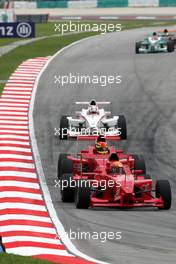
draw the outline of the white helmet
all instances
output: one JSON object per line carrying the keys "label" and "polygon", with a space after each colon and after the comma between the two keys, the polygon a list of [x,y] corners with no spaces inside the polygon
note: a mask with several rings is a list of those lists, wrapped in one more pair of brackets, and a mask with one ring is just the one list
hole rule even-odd
{"label": "white helmet", "polygon": [[90,102],[89,107],[90,110],[88,110],[92,113],[97,113],[98,111],[98,107],[96,102],[93,98]]}

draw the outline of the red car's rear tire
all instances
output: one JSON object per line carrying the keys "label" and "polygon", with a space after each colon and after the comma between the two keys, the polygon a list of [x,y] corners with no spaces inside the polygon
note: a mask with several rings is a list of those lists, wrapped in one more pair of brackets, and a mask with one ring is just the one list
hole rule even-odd
{"label": "red car's rear tire", "polygon": [[70,186],[72,185],[70,184],[71,180],[71,174],[67,173],[66,173],[62,175],[60,179],[60,190],[61,198],[63,202],[74,202],[75,190],[75,188]]}
{"label": "red car's rear tire", "polygon": [[58,179],[60,179],[60,174],[61,164],[64,158],[65,159],[68,157],[66,156],[70,154],[64,153],[60,153],[58,159],[57,175]]}
{"label": "red car's rear tire", "polygon": [[67,155],[70,155],[68,154],[60,154],[58,162],[58,178],[59,180],[61,176],[66,173],[70,173],[71,175],[72,171],[73,164],[72,160],[67,159]]}

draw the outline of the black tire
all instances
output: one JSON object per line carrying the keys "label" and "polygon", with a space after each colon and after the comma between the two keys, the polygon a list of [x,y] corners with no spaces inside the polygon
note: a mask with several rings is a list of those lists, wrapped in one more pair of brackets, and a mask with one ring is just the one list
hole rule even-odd
{"label": "black tire", "polygon": [[123,115],[119,115],[118,124],[118,128],[120,129],[121,135],[120,136],[122,140],[128,139],[127,138],[127,131],[126,120],[124,116]]}
{"label": "black tire", "polygon": [[69,127],[69,122],[67,118],[67,116],[62,116],[60,120],[60,139],[62,140],[66,140],[68,138],[67,134]]}
{"label": "black tire", "polygon": [[130,154],[134,160],[144,160],[144,156],[140,154]]}
{"label": "black tire", "polygon": [[70,186],[71,179],[71,175],[73,174],[67,173],[66,173],[62,175],[60,179],[60,190],[61,198],[63,202],[74,202],[75,192],[75,188]]}
{"label": "black tire", "polygon": [[135,159],[134,162],[134,170],[140,170],[143,172],[141,173],[145,175],[146,173],[146,168],[145,161],[142,159]]}
{"label": "black tire", "polygon": [[174,41],[172,45],[173,51],[174,53],[175,50],[175,46]]}
{"label": "black tire", "polygon": [[57,172],[57,176],[59,180],[60,178],[60,173],[61,163],[63,159],[66,159],[68,154],[64,153],[60,153],[58,159],[58,163]]}
{"label": "black tire", "polygon": [[174,42],[172,41],[168,41],[167,48],[167,50],[169,53],[174,51]]}
{"label": "black tire", "polygon": [[76,208],[81,209],[88,209],[90,204],[90,200],[91,188],[90,189],[88,181],[84,180],[80,180],[77,182],[77,186],[75,192],[75,204]]}
{"label": "black tire", "polygon": [[139,159],[140,159],[140,155],[134,154],[130,154],[134,160]]}
{"label": "black tire", "polygon": [[144,179],[151,179],[151,176],[148,174],[143,174]]}
{"label": "black tire", "polygon": [[136,42],[135,49],[136,54],[139,54],[139,48],[141,47],[141,43],[140,42]]}
{"label": "black tire", "polygon": [[72,160],[66,159],[68,158],[64,158],[61,160],[60,167],[58,169],[58,176],[60,179],[62,175],[66,173],[67,173],[71,174],[72,172],[73,164]]}
{"label": "black tire", "polygon": [[171,206],[172,197],[170,184],[168,180],[158,180],[156,183],[156,196],[157,198],[162,197],[162,198],[164,202],[164,208],[160,208],[160,209],[169,210]]}

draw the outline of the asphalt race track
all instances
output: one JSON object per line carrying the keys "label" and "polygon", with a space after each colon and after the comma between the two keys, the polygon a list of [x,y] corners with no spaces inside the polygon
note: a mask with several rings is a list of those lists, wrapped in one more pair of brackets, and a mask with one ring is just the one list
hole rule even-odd
{"label": "asphalt race track", "polygon": [[[43,167],[54,205],[61,221],[68,232],[70,228],[74,231],[122,232],[122,240],[110,240],[105,243],[95,240],[76,240],[72,241],[81,251],[93,257],[110,263],[131,264],[175,264],[176,256],[176,197],[175,193],[176,181],[176,165],[175,161],[176,155],[176,66],[176,53],[138,55],[134,54],[134,45],[136,40],[142,40],[148,30],[144,29],[125,32],[103,35],[91,38],[67,49],[54,59],[44,73],[40,81],[35,101],[34,118],[35,130]],[[141,154],[145,156],[148,172],[154,178],[169,179],[172,186],[173,198],[172,209],[168,211],[160,211],[156,209],[140,209],[120,210],[103,208],[99,209],[79,210],[71,203],[63,204],[60,199],[59,190],[55,185],[57,162],[59,152],[75,153],[80,149],[88,144],[84,143],[79,144],[72,141],[60,141],[54,135],[54,128],[59,126],[59,119],[61,115],[73,113],[75,109],[74,101],[88,100],[92,98],[100,100],[108,100],[112,102],[111,109],[114,114],[124,114],[127,120],[129,137],[127,141],[116,144],[119,148],[123,148],[127,153]],[[54,75],[64,75],[70,72],[74,74],[122,75],[122,81],[120,85],[110,84],[105,87],[98,85],[67,85],[60,87],[54,83]]]}

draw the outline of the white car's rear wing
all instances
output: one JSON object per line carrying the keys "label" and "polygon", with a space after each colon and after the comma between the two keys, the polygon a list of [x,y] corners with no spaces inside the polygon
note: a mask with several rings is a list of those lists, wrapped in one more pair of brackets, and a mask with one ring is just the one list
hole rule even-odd
{"label": "white car's rear wing", "polygon": [[[107,102],[105,101],[103,102],[96,102],[97,105],[107,105],[111,104],[111,102]],[[89,102],[85,102],[87,101],[83,102],[75,102],[75,104],[80,105],[88,105],[91,103]]]}
{"label": "white car's rear wing", "polygon": [[[95,141],[97,139],[97,135],[95,136],[91,135],[89,136],[85,136],[80,135],[76,136],[77,141]],[[121,139],[121,137],[117,135],[111,135],[111,136],[109,135],[104,136],[106,137],[106,140],[115,141],[120,141]]]}

